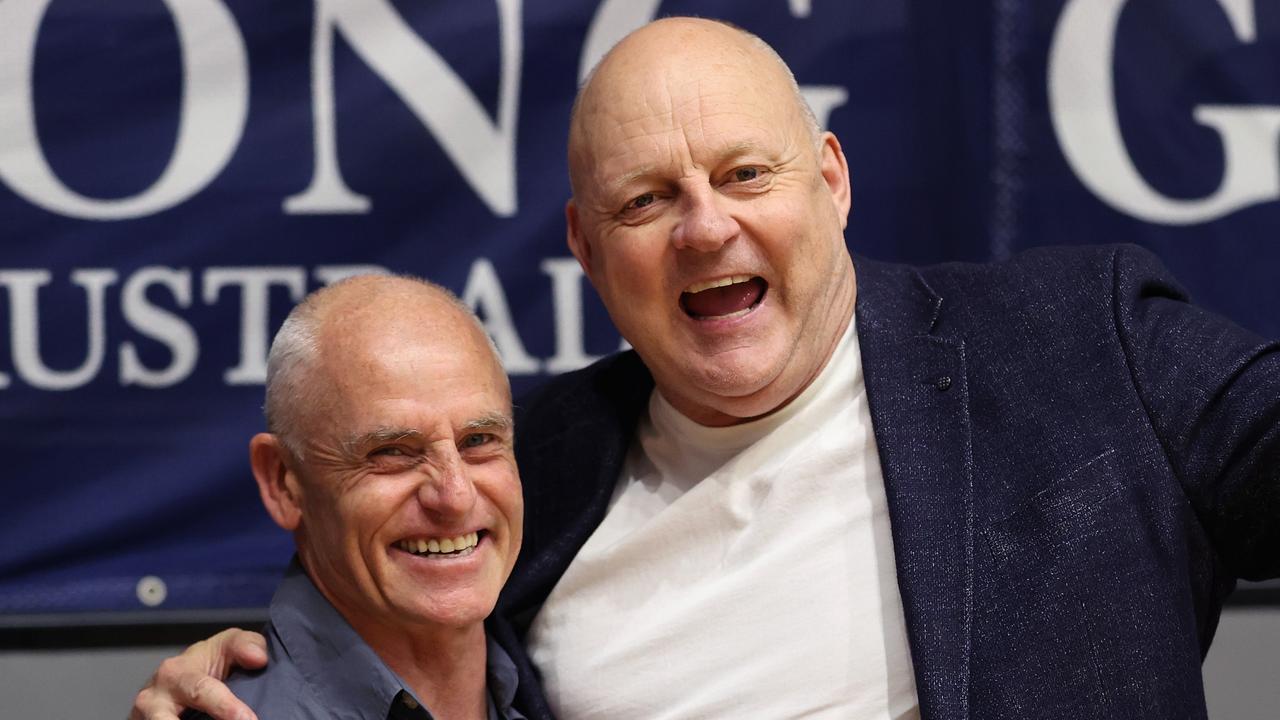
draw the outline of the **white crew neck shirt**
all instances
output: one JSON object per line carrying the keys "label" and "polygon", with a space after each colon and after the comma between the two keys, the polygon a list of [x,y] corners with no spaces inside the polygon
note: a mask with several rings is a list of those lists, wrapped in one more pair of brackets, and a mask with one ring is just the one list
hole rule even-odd
{"label": "white crew neck shirt", "polygon": [[920,716],[896,576],[883,479],[871,425],[855,330],[852,322],[827,366],[796,400],[767,417],[731,427],[704,427],[681,415],[656,390],[639,425],[606,517],[576,556],[540,610],[529,632],[528,647],[553,710],[563,719],[654,720],[660,718],[839,718],[843,720],[910,720]]}

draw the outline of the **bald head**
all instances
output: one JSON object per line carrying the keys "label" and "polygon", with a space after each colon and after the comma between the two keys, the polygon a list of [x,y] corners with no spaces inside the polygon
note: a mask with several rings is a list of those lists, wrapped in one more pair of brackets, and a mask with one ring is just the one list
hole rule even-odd
{"label": "bald head", "polygon": [[787,66],[759,38],[726,24],[701,19],[675,18],[654,22],[627,36],[603,58],[580,92],[570,130],[569,159],[573,196],[566,205],[566,241],[621,332],[653,374],[659,392],[684,415],[703,424],[731,424],[771,412],[797,395],[823,367],[849,323],[856,293],[852,263],[844,239],[851,195],[847,162],[835,134],[818,130]]}
{"label": "bald head", "polygon": [[768,92],[789,108],[803,125],[814,143],[818,143],[820,130],[815,116],[805,100],[790,69],[774,49],[756,35],[724,21],[689,17],[672,17],[654,21],[630,33],[607,53],[590,73],[580,89],[572,108],[568,144],[570,181],[576,197],[594,160],[593,145],[607,141],[601,124],[608,122],[608,110],[621,99],[644,91],[643,84],[662,78],[692,82],[721,77],[727,72],[738,71],[745,82],[766,87]]}
{"label": "bald head", "polygon": [[419,663],[439,647],[459,648],[461,638],[472,638],[483,653],[483,619],[491,612],[518,553],[522,535],[522,499],[515,461],[510,387],[491,345],[474,316],[445,289],[423,281],[404,277],[364,276],[346,280],[314,293],[293,310],[276,337],[269,357],[266,408],[270,433],[257,433],[249,442],[250,463],[265,507],[277,525],[293,533],[300,561],[312,584],[401,678],[428,671]]}
{"label": "bald head", "polygon": [[268,431],[277,435],[288,450],[301,460],[304,454],[305,418],[323,411],[323,399],[334,392],[334,385],[352,377],[359,383],[359,369],[390,357],[403,356],[403,361],[414,365],[419,360],[412,354],[451,353],[473,353],[506,383],[496,349],[476,318],[466,306],[447,289],[424,280],[402,276],[367,275],[349,278],[313,292],[292,310],[275,337],[268,358],[265,411]]}

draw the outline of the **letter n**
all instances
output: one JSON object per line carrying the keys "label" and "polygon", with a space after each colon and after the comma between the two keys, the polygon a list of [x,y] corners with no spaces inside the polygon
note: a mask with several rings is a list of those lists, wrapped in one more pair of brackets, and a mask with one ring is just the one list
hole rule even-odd
{"label": "letter n", "polygon": [[483,106],[456,72],[410,28],[387,0],[316,0],[312,53],[315,166],[308,189],[285,200],[283,209],[291,214],[368,212],[370,199],[351,191],[342,179],[336,156],[334,84],[333,79],[333,34],[337,30],[363,60],[395,91],[424,126],[433,133],[470,187],[497,216],[508,217],[516,213],[515,143],[521,50],[520,0],[498,0],[501,46],[501,74],[497,121],[491,120]]}

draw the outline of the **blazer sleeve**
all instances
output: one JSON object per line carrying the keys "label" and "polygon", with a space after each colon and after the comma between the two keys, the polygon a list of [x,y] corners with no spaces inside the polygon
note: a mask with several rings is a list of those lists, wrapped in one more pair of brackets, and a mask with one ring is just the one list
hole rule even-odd
{"label": "blazer sleeve", "polygon": [[1225,566],[1237,577],[1256,580],[1280,576],[1280,343],[1266,340],[1188,302],[1187,296],[1152,255],[1134,247],[1118,248],[1113,257],[1115,322],[1135,386],[1177,477]]}

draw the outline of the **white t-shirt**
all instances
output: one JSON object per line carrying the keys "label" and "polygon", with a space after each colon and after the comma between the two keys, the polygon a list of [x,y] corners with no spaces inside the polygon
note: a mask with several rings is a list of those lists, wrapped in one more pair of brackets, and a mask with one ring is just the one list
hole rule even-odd
{"label": "white t-shirt", "polygon": [[528,640],[532,660],[542,672],[547,697],[559,717],[652,720],[659,718],[830,718],[871,720],[919,718],[919,712],[896,573],[883,480],[871,426],[855,330],[852,323],[827,367],[797,399],[768,417],[732,427],[706,428],[683,416],[655,391],[638,429],[606,517],[574,559],[535,618]]}

